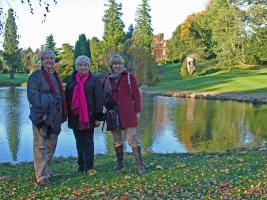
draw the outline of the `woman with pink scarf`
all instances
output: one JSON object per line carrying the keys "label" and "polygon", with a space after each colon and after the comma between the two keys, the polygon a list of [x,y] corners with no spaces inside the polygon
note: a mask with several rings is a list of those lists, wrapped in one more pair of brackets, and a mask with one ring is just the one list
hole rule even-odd
{"label": "woman with pink scarf", "polygon": [[89,69],[90,63],[90,58],[84,55],[76,57],[75,64],[76,69],[69,79],[67,83],[65,92],[67,101],[68,113],[68,127],[72,129],[75,137],[78,156],[78,168],[76,172],[85,172],[93,168],[94,160],[94,127],[98,127],[100,125],[100,121],[103,120],[103,91],[101,83],[99,78],[92,74]]}

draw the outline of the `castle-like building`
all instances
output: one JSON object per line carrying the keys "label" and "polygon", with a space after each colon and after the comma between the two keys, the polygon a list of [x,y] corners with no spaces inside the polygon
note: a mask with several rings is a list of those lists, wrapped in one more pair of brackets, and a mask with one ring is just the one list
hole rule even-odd
{"label": "castle-like building", "polygon": [[159,34],[153,36],[152,47],[152,53],[153,59],[155,63],[161,63],[167,61],[167,47],[166,40],[164,40],[164,35],[163,33],[159,33]]}

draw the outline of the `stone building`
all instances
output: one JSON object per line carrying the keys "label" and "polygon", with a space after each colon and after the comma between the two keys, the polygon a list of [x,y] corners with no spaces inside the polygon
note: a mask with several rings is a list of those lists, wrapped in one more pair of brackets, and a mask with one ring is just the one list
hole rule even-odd
{"label": "stone building", "polygon": [[153,36],[152,47],[152,54],[154,62],[157,63],[163,62],[167,61],[167,47],[166,40],[164,40],[164,34],[162,33],[157,34],[159,35],[155,35]]}

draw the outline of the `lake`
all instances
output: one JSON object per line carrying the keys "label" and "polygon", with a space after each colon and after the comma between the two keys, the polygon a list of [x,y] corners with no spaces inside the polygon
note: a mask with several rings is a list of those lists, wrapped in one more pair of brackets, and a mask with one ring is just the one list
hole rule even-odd
{"label": "lake", "polygon": [[[147,95],[142,95],[143,109],[138,130],[144,152],[165,153],[221,152],[236,148],[245,147],[255,147],[267,142],[267,125],[266,121],[267,113],[267,105],[254,105],[250,103],[243,103],[230,101],[200,100]],[[25,161],[32,161],[33,157],[32,146],[33,135],[32,130],[32,125],[29,119],[29,106],[25,87],[0,87],[0,162],[10,162],[15,163]],[[62,131],[59,137],[58,144],[55,156],[59,157],[76,156],[75,140],[71,129],[68,129],[66,122],[62,126]],[[100,127],[95,130],[95,154],[114,154],[112,137],[110,133],[103,133]],[[124,138],[126,151],[131,153],[131,149]]]}

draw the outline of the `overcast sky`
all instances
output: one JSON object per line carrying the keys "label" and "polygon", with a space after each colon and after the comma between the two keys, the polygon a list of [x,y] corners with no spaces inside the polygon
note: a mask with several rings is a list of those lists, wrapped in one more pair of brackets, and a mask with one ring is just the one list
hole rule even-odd
{"label": "overcast sky", "polygon": [[[105,0],[58,0],[58,4],[49,6],[51,11],[48,15],[45,23],[40,23],[43,20],[42,13],[36,5],[34,5],[35,11],[34,15],[30,14],[29,9],[26,5],[19,4],[20,0],[9,0],[9,4],[16,10],[18,18],[15,20],[18,28],[18,34],[20,35],[19,44],[20,48],[26,48],[30,46],[33,49],[39,48],[43,44],[45,43],[45,38],[52,33],[58,48],[64,43],[69,43],[74,46],[75,42],[80,34],[84,33],[89,38],[95,36],[101,39],[103,35],[103,24],[102,19],[105,8],[104,6]],[[150,0],[149,2],[151,10],[153,34],[164,33],[165,39],[169,39],[176,27],[184,21],[188,15],[204,9],[208,0]],[[134,23],[137,5],[141,3],[141,0],[116,0],[122,3],[122,19],[125,25],[125,31],[127,31],[129,25]],[[7,8],[6,4],[3,8]],[[0,2],[5,3],[5,0]],[[37,0],[31,0],[37,2]]]}

